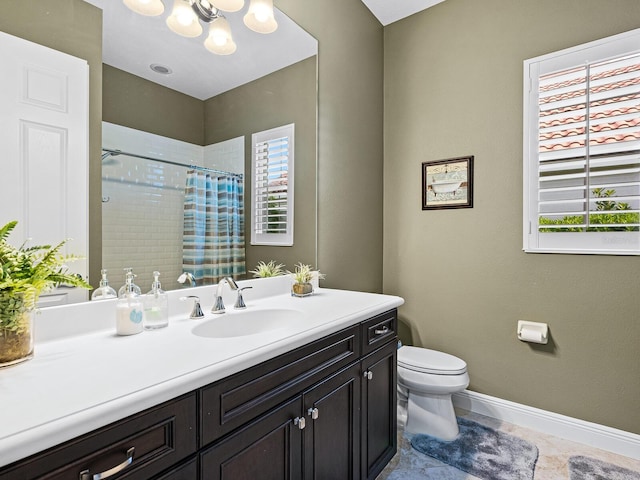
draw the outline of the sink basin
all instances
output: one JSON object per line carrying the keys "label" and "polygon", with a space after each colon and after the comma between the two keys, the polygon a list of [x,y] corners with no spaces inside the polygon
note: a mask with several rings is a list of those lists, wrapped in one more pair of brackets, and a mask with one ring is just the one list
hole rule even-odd
{"label": "sink basin", "polygon": [[259,310],[229,311],[226,314],[216,315],[216,318],[206,321],[193,328],[192,333],[198,336],[212,338],[225,338],[247,336],[263,333],[286,328],[294,325],[302,321],[303,315],[300,311],[288,309],[258,309]]}

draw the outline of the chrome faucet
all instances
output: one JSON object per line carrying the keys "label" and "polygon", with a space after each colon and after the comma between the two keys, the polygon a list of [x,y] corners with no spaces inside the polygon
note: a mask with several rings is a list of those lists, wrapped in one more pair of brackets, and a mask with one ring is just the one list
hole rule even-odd
{"label": "chrome faucet", "polygon": [[188,280],[189,280],[190,286],[195,288],[196,284],[195,277],[189,272],[184,272],[178,277],[177,281],[182,284],[186,283],[184,282]]}
{"label": "chrome faucet", "polygon": [[216,296],[215,303],[212,309],[211,313],[218,314],[225,313],[225,308],[222,296],[223,288],[225,284],[229,285],[230,289],[236,291],[238,287],[235,281],[230,277],[224,277],[218,282],[216,292]]}
{"label": "chrome faucet", "polygon": [[204,314],[201,308],[200,301],[199,297],[192,295],[180,297],[180,301],[186,301],[189,299],[194,299],[193,307],[191,313],[189,317],[191,319],[199,319],[204,318]]}

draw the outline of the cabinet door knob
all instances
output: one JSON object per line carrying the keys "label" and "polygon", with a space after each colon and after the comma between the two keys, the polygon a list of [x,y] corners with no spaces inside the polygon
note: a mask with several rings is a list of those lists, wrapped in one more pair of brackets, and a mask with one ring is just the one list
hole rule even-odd
{"label": "cabinet door knob", "polygon": [[306,424],[306,422],[304,417],[296,417],[294,420],[294,425],[298,426],[299,430],[303,430],[305,428]]}
{"label": "cabinet door knob", "polygon": [[110,469],[103,472],[91,475],[89,470],[85,470],[80,473],[79,478],[81,480],[103,480],[108,478],[122,471],[133,462],[135,447],[132,447],[127,450],[127,459],[120,464],[115,466]]}
{"label": "cabinet door knob", "polygon": [[314,420],[318,419],[319,415],[319,411],[318,408],[309,408],[307,414]]}
{"label": "cabinet door knob", "polygon": [[373,372],[369,371],[365,371],[363,374],[364,378],[368,380],[372,380],[373,376]]}

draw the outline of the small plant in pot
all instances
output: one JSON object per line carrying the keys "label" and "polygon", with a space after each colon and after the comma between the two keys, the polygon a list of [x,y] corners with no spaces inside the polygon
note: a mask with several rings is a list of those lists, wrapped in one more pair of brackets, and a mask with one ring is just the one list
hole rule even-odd
{"label": "small plant in pot", "polygon": [[283,269],[284,265],[282,264],[278,264],[273,260],[271,260],[267,263],[261,260],[258,264],[255,269],[250,271],[254,276],[254,278],[265,278],[279,276],[286,274]]}
{"label": "small plant in pot", "polygon": [[33,317],[39,297],[42,293],[50,290],[61,284],[90,289],[91,287],[86,281],[67,270],[66,263],[81,258],[74,255],[62,255],[60,252],[66,240],[55,246],[45,245],[28,247],[23,244],[19,249],[7,243],[7,238],[18,222],[13,220],[0,229],[0,367],[12,365],[33,357]]}
{"label": "small plant in pot", "polygon": [[[292,295],[301,297],[313,294],[313,286],[311,282],[313,278],[314,273],[310,265],[300,262],[295,265],[295,272],[286,272],[291,275],[294,281],[292,288]],[[318,271],[316,272],[318,279],[324,279],[326,276]]]}

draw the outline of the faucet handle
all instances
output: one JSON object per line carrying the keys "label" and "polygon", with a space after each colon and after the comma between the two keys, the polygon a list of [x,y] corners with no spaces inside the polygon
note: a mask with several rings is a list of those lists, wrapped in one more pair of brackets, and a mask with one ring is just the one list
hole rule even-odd
{"label": "faucet handle", "polygon": [[204,318],[204,314],[201,308],[200,301],[199,297],[191,295],[190,296],[186,296],[180,297],[180,301],[185,301],[191,298],[195,299],[194,300],[194,303],[192,311],[189,317],[189,318],[194,319],[199,319]]}
{"label": "faucet handle", "polygon": [[243,298],[242,291],[244,290],[254,288],[250,286],[247,287],[239,288],[238,288],[237,292],[238,292],[236,301],[234,305],[234,309],[243,309],[247,308]]}

